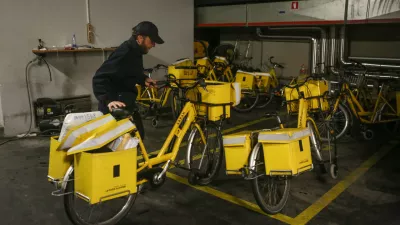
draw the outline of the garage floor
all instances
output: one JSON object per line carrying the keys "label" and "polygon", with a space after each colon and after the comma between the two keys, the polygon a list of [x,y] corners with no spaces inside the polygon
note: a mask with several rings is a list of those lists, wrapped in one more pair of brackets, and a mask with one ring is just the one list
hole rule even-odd
{"label": "garage floor", "polygon": [[[140,195],[130,213],[120,224],[130,225],[175,224],[189,225],[196,224],[239,224],[309,224],[313,225],[362,224],[400,224],[400,170],[400,146],[397,140],[389,140],[382,132],[378,132],[379,137],[377,142],[357,141],[350,137],[343,138],[338,145],[339,157],[339,179],[333,180],[328,175],[323,179],[318,179],[313,171],[293,179],[289,199],[285,208],[280,215],[270,216],[262,214],[255,202],[249,181],[245,181],[240,177],[225,176],[223,170],[217,180],[210,187],[192,187],[187,182],[187,172],[172,168],[168,174],[169,178],[161,188],[155,191],[149,190]],[[38,137],[11,142],[0,147],[0,208],[2,224],[35,224],[46,225],[71,224],[64,212],[62,198],[50,196],[54,187],[47,182],[48,150],[49,143],[48,138]],[[274,119],[262,119],[263,109],[245,114],[238,114],[233,111],[232,123],[225,126],[225,132],[230,133],[247,129],[269,128],[276,125]],[[150,120],[146,120],[146,148],[155,150],[160,148],[167,135],[172,124],[172,121],[160,121],[161,128],[156,129],[150,126]]]}

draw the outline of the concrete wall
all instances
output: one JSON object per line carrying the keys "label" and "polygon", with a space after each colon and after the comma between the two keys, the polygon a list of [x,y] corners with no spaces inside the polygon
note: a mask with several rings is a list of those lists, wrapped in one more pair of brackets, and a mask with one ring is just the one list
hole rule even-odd
{"label": "concrete wall", "polygon": [[[81,0],[62,1],[58,0],[46,0],[24,1],[2,0],[0,4],[0,31],[0,63],[1,105],[4,121],[5,135],[9,136],[28,131],[30,118],[28,101],[25,80],[25,66],[35,55],[30,51],[38,45],[38,38],[44,39],[46,47],[61,46],[71,43],[72,36],[75,32],[78,45],[87,44],[86,33],[86,10],[85,1]],[[193,0],[174,0],[170,1],[156,0],[141,1],[137,0],[120,0],[116,1],[98,0],[91,0],[90,4],[91,12],[91,21],[97,33],[95,47],[106,47],[117,46],[122,42],[130,37],[132,27],[142,20],[151,20],[159,27],[160,34],[164,39],[166,43],[155,48],[144,59],[145,68],[160,63],[170,63],[179,58],[188,57],[193,58],[193,32],[194,17]],[[53,79],[50,83],[46,66],[34,64],[29,69],[29,83],[33,100],[42,97],[56,98],[87,94],[92,94],[91,80],[94,73],[101,64],[106,56],[99,52],[94,53],[61,53],[48,55],[46,59],[50,65]],[[93,108],[97,106],[93,96],[94,103]]]}
{"label": "concrete wall", "polygon": [[[310,58],[310,44],[306,43],[286,42],[266,41],[256,40],[252,40],[250,45],[249,52],[248,56],[254,57],[251,61],[251,66],[257,68],[262,68],[260,64],[264,64],[270,65],[268,60],[271,56],[275,56],[274,57],[273,61],[282,64],[285,68],[284,70],[277,68],[277,75],[286,77],[297,76],[303,63],[307,68]],[[248,38],[242,35],[240,37],[238,51],[242,55],[238,57],[245,57],[247,47],[248,43]],[[221,33],[221,43],[229,43],[235,45],[236,40],[238,37],[237,35],[227,34]]]}

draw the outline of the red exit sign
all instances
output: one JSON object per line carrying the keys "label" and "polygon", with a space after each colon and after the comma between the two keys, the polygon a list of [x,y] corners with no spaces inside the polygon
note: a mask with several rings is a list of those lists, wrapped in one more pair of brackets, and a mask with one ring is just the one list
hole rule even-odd
{"label": "red exit sign", "polygon": [[291,4],[291,9],[298,9],[299,8],[299,4],[298,1],[293,1]]}

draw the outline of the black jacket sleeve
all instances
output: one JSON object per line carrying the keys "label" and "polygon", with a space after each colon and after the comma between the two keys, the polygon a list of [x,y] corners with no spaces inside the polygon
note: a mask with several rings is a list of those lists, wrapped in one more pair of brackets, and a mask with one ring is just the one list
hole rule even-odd
{"label": "black jacket sleeve", "polygon": [[147,77],[143,72],[143,55],[138,47],[130,42],[124,42],[121,46],[117,48],[96,72],[93,78],[93,92],[97,99],[103,103],[107,104],[112,101],[121,101],[121,95],[132,96],[129,98],[122,98],[128,101],[134,101],[137,95],[136,84],[144,85]]}
{"label": "black jacket sleeve", "polygon": [[94,76],[92,81],[93,89],[94,94],[98,100],[108,104],[109,102],[118,100],[117,96],[117,89],[118,83],[116,79],[119,74],[123,73],[123,62],[128,52],[121,51],[121,49],[115,51],[110,56],[101,66],[96,72]]}

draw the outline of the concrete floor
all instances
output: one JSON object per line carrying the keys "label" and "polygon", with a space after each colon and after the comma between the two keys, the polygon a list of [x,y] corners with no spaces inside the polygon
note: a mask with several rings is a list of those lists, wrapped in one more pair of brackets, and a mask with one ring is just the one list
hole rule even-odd
{"label": "concrete floor", "polygon": [[[252,195],[250,183],[239,177],[225,176],[223,170],[217,180],[210,187],[192,187],[186,183],[187,172],[177,169],[170,170],[170,177],[158,191],[147,191],[138,197],[134,206],[129,214],[120,224],[130,225],[175,224],[189,225],[196,224],[241,224],[309,224],[313,225],[362,224],[400,224],[400,215],[398,211],[400,204],[400,166],[398,162],[400,145],[395,141],[389,140],[382,132],[375,142],[357,141],[348,136],[338,143],[339,155],[339,178],[335,181],[328,176],[324,179],[317,179],[314,172],[307,173],[293,179],[289,200],[282,213],[272,217],[261,214]],[[0,224],[14,225],[21,224],[35,224],[46,225],[71,224],[64,212],[62,198],[50,196],[54,187],[47,182],[48,150],[49,143],[48,138],[38,137],[11,142],[0,147],[0,211],[2,216]],[[172,124],[172,121],[161,121],[159,129],[152,128],[148,119],[145,121],[147,136],[145,143],[148,149],[159,149],[166,137]],[[261,118],[263,111],[258,110],[247,114],[233,113],[232,124],[225,125],[225,130]],[[249,129],[268,128],[276,125],[273,120],[266,120],[231,132]]]}

